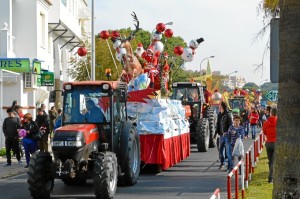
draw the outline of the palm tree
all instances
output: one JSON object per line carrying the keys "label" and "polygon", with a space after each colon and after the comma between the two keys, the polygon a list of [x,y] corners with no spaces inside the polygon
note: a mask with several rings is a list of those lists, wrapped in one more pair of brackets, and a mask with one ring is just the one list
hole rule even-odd
{"label": "palm tree", "polygon": [[275,149],[274,176],[274,181],[273,198],[278,199],[287,199],[300,198],[300,127],[300,122],[299,118],[300,114],[300,72],[299,68],[300,58],[300,0],[279,0],[280,16],[280,51],[279,82],[278,118],[277,131],[277,141]]}

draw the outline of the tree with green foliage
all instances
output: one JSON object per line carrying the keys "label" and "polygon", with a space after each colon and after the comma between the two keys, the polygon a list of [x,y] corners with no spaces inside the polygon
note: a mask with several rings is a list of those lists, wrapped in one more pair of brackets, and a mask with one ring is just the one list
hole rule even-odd
{"label": "tree with green foliage", "polygon": [[[101,39],[98,37],[96,37],[95,42],[95,70],[96,80],[105,80],[105,69],[110,68],[112,72],[111,80],[117,80],[122,72],[123,67],[120,62],[117,61],[115,57],[116,52],[113,48],[113,44],[110,39],[106,40]],[[169,57],[170,73],[174,74],[173,81],[176,81],[184,76],[186,80],[187,79],[186,75],[182,67],[181,68],[183,62],[180,57],[175,56],[173,51],[174,47],[178,45],[185,47],[187,45],[182,38],[178,36],[176,37],[167,38],[163,35],[162,41],[164,45],[165,50],[164,51],[168,53]],[[91,68],[91,61],[90,46],[88,42],[85,42],[85,46],[88,50],[88,54],[84,57],[72,57],[70,61],[72,67],[69,71],[69,75],[77,81],[88,80]],[[137,48],[138,43],[142,43],[145,49],[150,45],[151,41],[151,32],[140,29],[135,35],[133,40],[130,42],[133,50]],[[132,32],[131,28],[117,30],[122,37],[127,37]],[[172,74],[171,77],[172,80]]]}
{"label": "tree with green foliage", "polygon": [[259,87],[253,82],[249,82],[245,84],[242,88],[244,90],[248,89],[250,91],[257,90]]}

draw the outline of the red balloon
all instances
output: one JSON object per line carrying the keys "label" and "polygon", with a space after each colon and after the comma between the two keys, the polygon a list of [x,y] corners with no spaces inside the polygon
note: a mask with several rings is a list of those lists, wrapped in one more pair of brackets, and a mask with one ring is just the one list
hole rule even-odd
{"label": "red balloon", "polygon": [[174,54],[178,55],[178,56],[182,55],[184,50],[183,47],[179,46],[175,46],[177,47],[174,47]]}
{"label": "red balloon", "polygon": [[173,30],[171,29],[166,29],[164,33],[164,34],[167,38],[171,38],[173,35]]}
{"label": "red balloon", "polygon": [[104,31],[101,31],[99,35],[101,39],[108,39],[110,36],[109,32],[106,30],[102,30]]}
{"label": "red balloon", "polygon": [[78,47],[77,54],[80,56],[85,56],[87,53],[87,51],[85,47],[80,47],[79,49]]}
{"label": "red balloon", "polygon": [[157,32],[161,32],[160,33],[164,31],[166,27],[164,23],[158,23],[156,26],[156,27]]}
{"label": "red balloon", "polygon": [[119,38],[120,37],[120,33],[119,32],[115,30],[116,31],[112,31],[110,35],[111,35],[112,38]]}

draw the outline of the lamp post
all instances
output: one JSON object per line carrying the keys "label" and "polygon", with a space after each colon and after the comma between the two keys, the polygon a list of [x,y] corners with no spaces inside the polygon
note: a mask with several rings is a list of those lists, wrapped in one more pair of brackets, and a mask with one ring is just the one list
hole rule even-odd
{"label": "lamp post", "polygon": [[201,60],[200,65],[200,76],[201,74],[201,69],[202,67],[201,66],[203,61],[210,58],[214,58],[216,56],[210,56],[208,57],[207,57]]}
{"label": "lamp post", "polygon": [[232,72],[227,74],[224,76],[229,77],[224,80],[224,84],[222,85],[226,85],[225,84],[226,79],[228,79],[228,85],[231,89],[232,86],[231,85],[230,75],[238,72],[239,71],[234,71]]}
{"label": "lamp post", "polygon": [[95,43],[94,26],[94,0],[92,0],[91,7],[91,27],[92,31],[91,29],[92,34],[91,41],[91,80],[94,81],[95,81]]}

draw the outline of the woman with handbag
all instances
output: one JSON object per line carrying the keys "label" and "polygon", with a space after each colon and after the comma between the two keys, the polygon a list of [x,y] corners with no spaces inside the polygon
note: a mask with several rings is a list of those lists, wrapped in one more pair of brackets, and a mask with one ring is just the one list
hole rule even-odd
{"label": "woman with handbag", "polygon": [[24,116],[24,123],[18,131],[18,132],[22,129],[24,129],[26,131],[25,135],[22,140],[23,145],[24,147],[26,160],[26,164],[25,168],[29,168],[28,167],[30,160],[30,154],[32,154],[36,152],[37,148],[37,141],[34,139],[36,134],[38,133],[39,129],[38,125],[34,122],[31,114],[30,113],[26,113]]}

